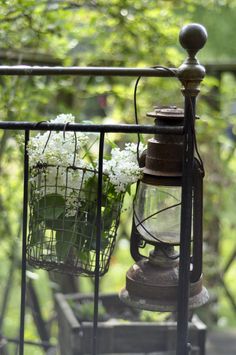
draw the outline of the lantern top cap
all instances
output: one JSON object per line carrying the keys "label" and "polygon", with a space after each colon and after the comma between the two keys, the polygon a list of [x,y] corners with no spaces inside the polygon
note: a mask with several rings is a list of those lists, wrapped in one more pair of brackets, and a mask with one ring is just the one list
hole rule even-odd
{"label": "lantern top cap", "polygon": [[184,110],[181,108],[176,107],[178,106],[154,106],[154,111],[152,112],[147,113],[147,116],[150,117],[159,118],[164,119],[162,118],[171,119],[183,119],[184,115]]}
{"label": "lantern top cap", "polygon": [[205,27],[200,24],[196,23],[192,23],[183,27],[180,32],[179,36],[179,40],[182,47],[187,50],[188,53],[190,57],[194,57],[199,50],[204,47],[205,44],[207,40],[208,35],[206,30]]}

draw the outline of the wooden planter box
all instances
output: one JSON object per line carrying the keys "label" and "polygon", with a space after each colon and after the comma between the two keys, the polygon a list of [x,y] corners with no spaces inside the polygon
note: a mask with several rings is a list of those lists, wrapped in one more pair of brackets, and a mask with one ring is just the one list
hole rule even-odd
{"label": "wooden planter box", "polygon": [[[100,300],[107,311],[112,315],[112,319],[107,322],[99,322],[98,333],[98,354],[144,354],[152,353],[152,355],[157,355],[162,354],[175,355],[176,333],[176,322],[163,322],[163,323],[135,321],[118,321],[114,318],[119,314],[126,313],[132,316],[132,309],[122,303],[119,299],[117,294],[100,295]],[[86,295],[70,294],[70,295],[56,294],[56,303],[58,315],[59,331],[59,343],[61,355],[90,355],[91,351],[93,326],[92,322],[79,322],[76,317],[69,303],[73,300],[79,304],[85,300],[92,300],[92,295]],[[205,348],[206,326],[198,319],[195,317],[189,326],[190,332],[190,341],[193,347],[191,355],[205,355]]]}

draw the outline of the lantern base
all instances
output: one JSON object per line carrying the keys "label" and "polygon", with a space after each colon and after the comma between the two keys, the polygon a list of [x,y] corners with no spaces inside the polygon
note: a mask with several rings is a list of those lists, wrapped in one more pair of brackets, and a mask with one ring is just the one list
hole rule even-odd
{"label": "lantern base", "polygon": [[[122,301],[128,305],[136,308],[149,311],[164,312],[172,312],[177,311],[177,301],[173,299],[172,303],[169,302],[164,300],[156,299],[146,299],[139,297],[137,297],[129,293],[126,289],[122,289],[119,296]],[[199,307],[203,305],[208,302],[209,298],[208,292],[205,287],[202,287],[202,291],[197,295],[189,298],[189,309],[194,309]]]}
{"label": "lantern base", "polygon": [[[154,251],[154,253],[150,253],[149,259],[142,259],[131,267],[128,271],[126,277],[126,288],[121,291],[120,296],[121,300],[127,304],[134,307],[146,310],[155,311],[176,311],[177,307],[178,291],[179,269],[178,260],[169,258],[173,253],[173,249],[169,248],[169,257],[161,252]],[[202,285],[202,276],[200,279],[194,283],[190,283],[189,292],[189,308],[191,309],[196,308],[206,303],[209,297],[206,289]]]}

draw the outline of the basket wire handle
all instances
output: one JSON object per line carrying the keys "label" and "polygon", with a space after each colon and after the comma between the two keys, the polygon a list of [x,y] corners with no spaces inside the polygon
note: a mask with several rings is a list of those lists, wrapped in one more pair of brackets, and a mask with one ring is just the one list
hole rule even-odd
{"label": "basket wire handle", "polygon": [[73,165],[74,168],[76,160],[77,146],[77,136],[75,130],[74,133],[74,150]]}
{"label": "basket wire handle", "polygon": [[[74,153],[72,167],[75,167],[76,158],[77,144],[77,136],[75,131],[73,132],[74,134]],[[72,122],[66,122],[64,126],[63,133],[63,139],[65,140],[66,137],[65,136],[66,130],[69,125]]]}
{"label": "basket wire handle", "polygon": [[37,127],[39,126],[43,123],[47,123],[47,121],[45,120],[38,122],[34,125],[35,128],[39,128]]}
{"label": "basket wire handle", "polygon": [[66,122],[63,129],[63,138],[65,141],[65,133],[67,128],[70,123],[71,122]]}
{"label": "basket wire handle", "polygon": [[[51,131],[50,131],[46,142],[42,152],[43,155],[44,153],[46,148],[49,141],[51,135]],[[34,127],[37,128],[43,123],[49,123],[45,120],[42,120],[44,121],[37,122]]]}

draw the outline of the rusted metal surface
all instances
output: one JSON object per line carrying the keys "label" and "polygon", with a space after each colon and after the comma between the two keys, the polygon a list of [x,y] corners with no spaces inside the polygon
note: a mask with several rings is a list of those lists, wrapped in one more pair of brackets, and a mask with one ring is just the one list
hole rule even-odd
{"label": "rusted metal surface", "polygon": [[[129,305],[142,309],[157,311],[175,311],[177,304],[179,270],[178,259],[175,258],[176,254],[173,247],[166,248],[165,253],[160,250],[157,252],[152,252],[148,259],[142,259],[131,267],[128,271],[126,277],[126,288],[122,290],[120,296],[123,301]],[[189,299],[189,308],[195,308],[200,306],[207,302],[208,298],[208,294],[206,290],[202,285],[202,276],[195,282],[190,284]]]}
{"label": "rusted metal surface", "polygon": [[[170,134],[165,136],[161,134],[155,134],[155,137],[148,140],[148,145],[146,155],[145,165],[144,170],[144,174],[148,174],[158,176],[182,176],[183,143],[183,136],[178,136],[174,134]],[[183,109],[178,108],[175,106],[171,106],[169,107],[156,107],[153,112],[148,113],[147,116],[155,118],[155,125],[158,127],[168,126],[169,127],[183,127],[184,113]]]}
{"label": "rusted metal surface", "polygon": [[[126,289],[122,289],[120,296],[123,301],[128,305],[142,309],[154,311],[167,312],[172,311],[176,311],[177,303],[177,292],[178,288],[175,279],[175,285],[165,286],[162,285],[146,284],[136,282],[127,275],[126,285]],[[190,285],[190,289],[189,306],[190,309],[199,307],[207,302],[209,298],[207,290],[202,286],[202,279],[195,283]],[[174,274],[172,272],[171,276]]]}

